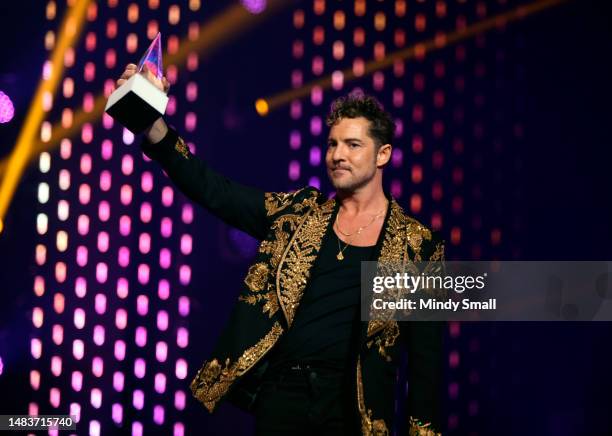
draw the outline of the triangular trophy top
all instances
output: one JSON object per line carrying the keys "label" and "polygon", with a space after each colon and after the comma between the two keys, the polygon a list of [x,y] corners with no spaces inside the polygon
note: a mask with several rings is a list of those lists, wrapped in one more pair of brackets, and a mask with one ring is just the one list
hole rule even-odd
{"label": "triangular trophy top", "polygon": [[139,62],[138,67],[138,72],[141,72],[145,64],[151,72],[159,79],[161,80],[163,76],[162,62],[161,39],[161,33],[158,33],[143,56]]}

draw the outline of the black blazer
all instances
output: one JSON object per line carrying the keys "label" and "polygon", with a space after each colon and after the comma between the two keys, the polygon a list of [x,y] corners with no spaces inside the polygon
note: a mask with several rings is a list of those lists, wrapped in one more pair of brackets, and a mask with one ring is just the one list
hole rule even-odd
{"label": "black blazer", "polygon": [[[176,132],[171,129],[163,140],[158,144],[142,143],[142,149],[147,156],[159,162],[173,182],[190,198],[227,223],[253,236],[261,241],[256,259],[249,269],[241,292],[210,359],[204,362],[191,384],[193,395],[212,413],[221,400],[227,399],[248,411],[255,400],[260,378],[267,365],[266,355],[283,333],[290,328],[325,233],[332,224],[340,204],[333,199],[328,199],[317,189],[308,187],[289,193],[267,193],[234,182],[213,171],[201,160],[194,156]],[[442,324],[425,322],[398,322],[391,320],[362,321],[360,348],[353,367],[356,414],[362,435],[388,435],[393,427],[396,374],[400,346],[407,346],[409,358],[408,376],[409,388],[405,418],[409,423],[410,435],[437,435],[436,429],[440,429],[440,389],[442,373]],[[382,231],[375,250],[377,261],[440,261],[444,259],[444,246],[441,240],[422,224],[405,214],[395,200],[389,197],[390,201]]]}

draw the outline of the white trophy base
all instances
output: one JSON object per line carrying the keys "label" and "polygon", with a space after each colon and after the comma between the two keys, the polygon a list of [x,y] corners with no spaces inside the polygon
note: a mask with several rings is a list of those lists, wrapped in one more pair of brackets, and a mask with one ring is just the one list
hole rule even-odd
{"label": "white trophy base", "polygon": [[115,90],[109,97],[106,105],[105,110],[111,117],[135,134],[141,133],[155,121],[164,114],[169,100],[168,96],[154,85],[141,74],[137,73],[132,76],[128,81]]}

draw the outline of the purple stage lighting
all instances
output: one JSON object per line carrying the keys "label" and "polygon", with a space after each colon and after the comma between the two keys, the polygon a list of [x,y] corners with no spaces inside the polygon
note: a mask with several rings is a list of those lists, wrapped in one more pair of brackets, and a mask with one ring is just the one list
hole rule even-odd
{"label": "purple stage lighting", "polygon": [[14,107],[12,102],[8,95],[1,91],[0,92],[0,123],[6,123],[11,121],[14,115]]}
{"label": "purple stage lighting", "polygon": [[251,13],[254,14],[258,14],[264,11],[266,7],[266,0],[241,0],[242,5]]}

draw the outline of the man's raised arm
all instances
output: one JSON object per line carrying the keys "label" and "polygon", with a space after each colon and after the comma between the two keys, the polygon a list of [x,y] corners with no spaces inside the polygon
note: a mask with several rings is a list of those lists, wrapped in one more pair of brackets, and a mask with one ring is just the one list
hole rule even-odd
{"label": "man's raised arm", "polygon": [[[183,140],[176,131],[166,125],[163,118],[159,118],[145,133],[141,146],[144,153],[150,158],[160,163],[169,177],[185,195],[205,208],[228,224],[241,230],[259,239],[264,239],[270,224],[265,206],[265,192],[239,184],[215,172],[203,161],[191,153]],[[165,77],[160,80],[145,69],[144,74],[151,82],[164,92],[168,91],[169,85]],[[121,85],[137,72],[136,65],[129,64],[116,85]]]}

